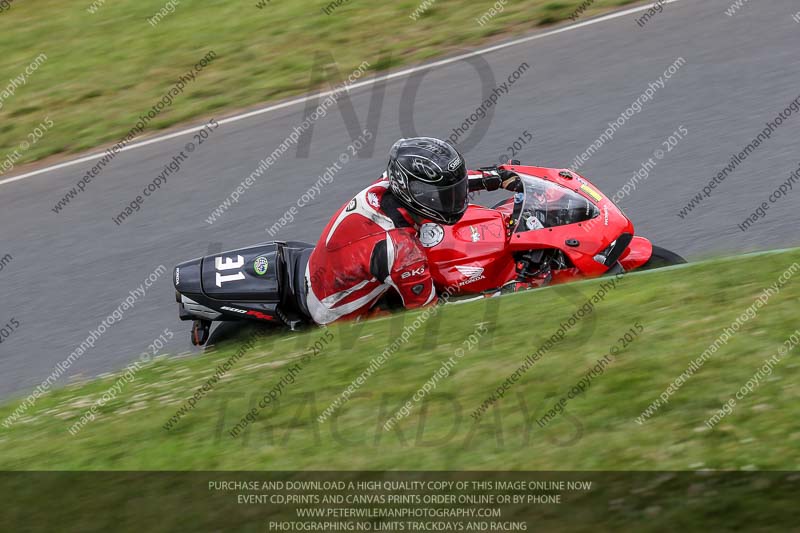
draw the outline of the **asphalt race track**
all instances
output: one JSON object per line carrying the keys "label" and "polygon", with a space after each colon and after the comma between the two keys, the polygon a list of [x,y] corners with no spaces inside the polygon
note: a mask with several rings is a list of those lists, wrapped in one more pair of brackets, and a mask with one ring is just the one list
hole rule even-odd
{"label": "asphalt race track", "polygon": [[[208,253],[274,239],[315,241],[331,213],[382,172],[388,148],[397,138],[414,133],[407,120],[399,121],[400,109],[413,106],[416,134],[447,137],[480,105],[482,90],[490,91],[525,62],[530,67],[497,103],[493,113],[471,128],[479,132],[462,144],[471,167],[496,163],[507,147],[527,130],[534,137],[517,157],[524,162],[566,168],[681,57],[684,63],[579,170],[611,196],[661,148],[664,156],[620,205],[636,225],[637,232],[691,259],[800,245],[800,196],[792,191],[769,207],[768,215],[744,233],[736,227],[799,167],[800,113],[794,113],[695,209],[682,219],[677,213],[781,112],[800,95],[800,25],[791,18],[799,6],[792,0],[747,3],[733,16],[725,15],[731,0],[682,1],[669,4],[641,28],[636,22],[641,12],[533,40],[433,69],[424,76],[401,76],[386,82],[375,134],[375,149],[347,163],[313,201],[299,209],[295,220],[272,238],[267,232],[353,141],[337,107],[315,123],[307,157],[299,157],[294,146],[212,226],[205,219],[303,120],[306,105],[301,103],[221,126],[183,162],[181,168],[121,226],[112,221],[194,137],[188,134],[122,153],[59,214],[50,210],[94,163],[88,162],[0,185],[0,255],[14,258],[0,269],[1,304],[0,325],[16,318],[20,325],[0,346],[0,394],[4,397],[31,389],[51,372],[160,264],[169,271],[70,368],[70,376],[90,376],[120,368],[139,354],[167,328],[176,334],[164,351],[175,354],[190,349],[187,323],[178,320],[172,285],[172,267],[178,262]],[[371,85],[351,90],[350,100],[363,130],[374,91]],[[682,127],[688,132],[671,147],[668,138]],[[422,81],[413,99],[409,79]],[[366,52],[365,61],[376,62],[375,52]]]}

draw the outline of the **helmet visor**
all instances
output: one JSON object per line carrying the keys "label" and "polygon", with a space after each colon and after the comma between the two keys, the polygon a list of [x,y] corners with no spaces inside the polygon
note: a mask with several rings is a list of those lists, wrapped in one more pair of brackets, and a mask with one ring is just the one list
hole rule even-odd
{"label": "helmet visor", "polygon": [[445,187],[440,187],[433,184],[419,181],[411,181],[409,184],[410,193],[419,204],[445,216],[460,214],[466,210],[468,203],[468,179],[466,176],[455,184]]}

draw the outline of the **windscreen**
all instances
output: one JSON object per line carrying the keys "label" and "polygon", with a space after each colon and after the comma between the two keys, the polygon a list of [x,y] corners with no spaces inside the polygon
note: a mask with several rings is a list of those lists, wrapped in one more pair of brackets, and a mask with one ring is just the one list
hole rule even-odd
{"label": "windscreen", "polygon": [[519,214],[516,218],[515,233],[565,225],[586,221],[599,215],[599,211],[594,204],[578,193],[554,183],[537,177],[523,176],[524,192],[516,193],[514,198],[515,206],[514,212]]}

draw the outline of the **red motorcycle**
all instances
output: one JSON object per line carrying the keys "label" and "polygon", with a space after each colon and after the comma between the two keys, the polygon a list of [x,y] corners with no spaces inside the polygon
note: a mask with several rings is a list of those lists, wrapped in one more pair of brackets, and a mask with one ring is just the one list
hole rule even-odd
{"label": "red motorcycle", "polygon": [[521,191],[489,208],[471,204],[463,218],[455,225],[424,224],[420,230],[420,240],[427,249],[430,267],[438,289],[443,292],[447,287],[455,294],[487,294],[510,285],[536,287],[628,271],[686,263],[679,255],[652,245],[648,239],[634,234],[633,224],[616,205],[583,177],[571,171],[513,164],[500,167],[520,175]]}
{"label": "red motorcycle", "polygon": [[[517,192],[502,191],[505,196],[491,208],[470,204],[463,218],[452,227],[429,222],[421,226],[419,238],[428,255],[429,265],[438,293],[454,297],[472,295],[494,295],[509,289],[514,291],[635,270],[662,267],[686,262],[679,255],[653,245],[646,238],[635,235],[633,225],[623,212],[586,179],[572,171],[520,165],[515,161],[501,167],[520,175]],[[206,344],[213,321],[238,321],[248,319],[294,329],[310,322],[300,302],[306,297],[306,265],[314,245],[300,242],[272,242],[183,262],[175,270],[175,287],[180,319],[193,321],[192,340],[195,345]]]}

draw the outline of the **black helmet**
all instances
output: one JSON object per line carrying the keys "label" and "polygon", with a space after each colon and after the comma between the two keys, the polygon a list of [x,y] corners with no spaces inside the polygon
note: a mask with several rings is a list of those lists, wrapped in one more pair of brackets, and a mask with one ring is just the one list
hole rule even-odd
{"label": "black helmet", "polygon": [[387,172],[390,182],[391,191],[406,208],[420,216],[448,225],[454,224],[463,216],[468,204],[468,176],[464,159],[456,149],[446,142],[435,138],[418,137],[407,139],[400,139],[391,147]]}

